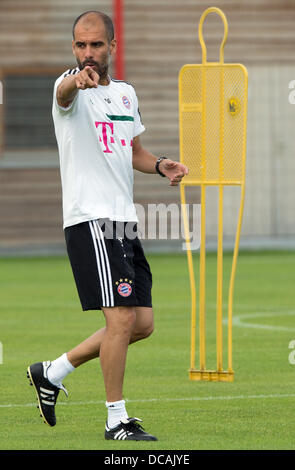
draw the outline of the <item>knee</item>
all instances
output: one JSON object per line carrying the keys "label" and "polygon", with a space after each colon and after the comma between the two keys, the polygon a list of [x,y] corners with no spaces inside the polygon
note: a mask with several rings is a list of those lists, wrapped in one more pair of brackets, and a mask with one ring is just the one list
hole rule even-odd
{"label": "knee", "polygon": [[116,335],[117,334],[121,336],[130,336],[133,330],[135,325],[136,317],[135,310],[132,308],[119,307],[115,307],[112,313],[114,315],[107,317],[107,325],[106,325],[108,332]]}
{"label": "knee", "polygon": [[136,319],[136,315],[134,309],[126,308],[127,309],[122,309],[121,315],[119,315],[118,327],[120,331],[124,334],[130,335],[134,328]]}

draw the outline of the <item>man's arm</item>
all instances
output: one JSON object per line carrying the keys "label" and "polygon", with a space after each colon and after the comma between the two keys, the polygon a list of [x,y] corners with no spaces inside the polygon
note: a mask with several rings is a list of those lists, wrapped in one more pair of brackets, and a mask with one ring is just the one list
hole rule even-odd
{"label": "man's arm", "polygon": [[99,76],[91,67],[87,66],[81,71],[78,74],[65,77],[59,85],[57,89],[57,101],[60,107],[67,108],[72,103],[79,90],[79,89],[84,90],[88,88],[96,88],[99,80]]}
{"label": "man's arm", "polygon": [[[133,141],[133,168],[141,172],[145,173],[156,174],[155,164],[156,166],[157,157],[143,148],[141,144],[139,136],[136,136]],[[175,162],[169,159],[165,159],[160,162],[159,169],[170,181],[170,186],[177,186],[184,176],[188,174],[188,168],[179,162]]]}

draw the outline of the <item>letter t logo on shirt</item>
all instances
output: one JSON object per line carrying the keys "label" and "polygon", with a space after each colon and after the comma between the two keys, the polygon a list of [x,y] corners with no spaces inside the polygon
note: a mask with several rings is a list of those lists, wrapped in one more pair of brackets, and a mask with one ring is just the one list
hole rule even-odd
{"label": "letter t logo on shirt", "polygon": [[108,127],[109,125],[111,132],[112,135],[113,133],[113,123],[107,122],[97,122],[96,120],[95,125],[97,129],[100,124],[102,125],[102,137],[105,148],[103,151],[105,153],[113,153],[108,146],[107,125]]}

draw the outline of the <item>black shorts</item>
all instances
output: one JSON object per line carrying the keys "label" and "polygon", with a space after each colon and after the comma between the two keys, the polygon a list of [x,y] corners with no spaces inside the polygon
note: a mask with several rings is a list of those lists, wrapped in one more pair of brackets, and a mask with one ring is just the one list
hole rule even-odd
{"label": "black shorts", "polygon": [[152,307],[151,291],[152,287],[152,275],[142,247],[136,233],[136,224],[132,224],[134,229],[130,230],[130,223],[118,222],[111,222],[107,218],[85,222],[65,228],[65,236],[68,254],[76,284],[80,300],[83,310],[91,310],[117,306],[135,306]]}

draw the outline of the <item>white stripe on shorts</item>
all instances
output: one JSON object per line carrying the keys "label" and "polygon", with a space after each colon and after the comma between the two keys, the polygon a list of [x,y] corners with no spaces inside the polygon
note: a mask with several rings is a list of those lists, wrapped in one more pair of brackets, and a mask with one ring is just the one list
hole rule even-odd
{"label": "white stripe on shorts", "polygon": [[92,228],[92,223],[93,222],[89,221],[89,225],[93,241],[95,252],[96,256],[97,266],[99,277],[102,295],[102,301],[104,306],[106,304],[104,286],[103,281],[102,274],[99,257],[98,249],[96,241],[96,238],[93,227]]}
{"label": "white stripe on shorts", "polygon": [[103,234],[100,228],[98,223],[94,221],[90,221],[89,224],[90,229],[93,240],[96,256],[97,265],[100,283],[102,295],[103,306],[108,307],[114,307],[114,301],[112,285],[112,280],[109,262]]}
{"label": "white stripe on shorts", "polygon": [[112,284],[112,279],[110,265],[106,247],[103,233],[99,225],[98,221],[94,221],[97,229],[97,233],[104,253],[107,274],[107,278],[109,287],[110,301],[110,306],[114,306],[114,300]]}

